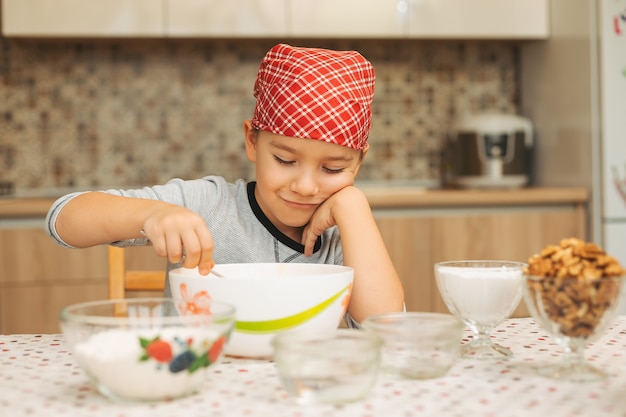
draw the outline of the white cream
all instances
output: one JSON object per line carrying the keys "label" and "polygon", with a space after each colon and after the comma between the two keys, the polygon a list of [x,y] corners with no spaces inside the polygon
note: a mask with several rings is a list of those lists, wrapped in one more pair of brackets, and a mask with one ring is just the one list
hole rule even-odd
{"label": "white cream", "polygon": [[[74,347],[74,354],[87,373],[99,384],[99,389],[108,395],[124,399],[143,400],[156,400],[177,397],[191,392],[205,380],[207,368],[201,368],[191,373],[186,370],[174,373],[170,371],[167,363],[160,363],[153,359],[144,361],[140,359],[144,353],[138,338],[152,339],[158,334],[161,340],[168,342],[172,345],[173,356],[190,349],[197,353],[205,352],[217,337],[215,333],[205,329],[173,328],[150,333],[135,330],[117,329],[97,333]],[[191,345],[186,345],[186,340],[192,340]]]}
{"label": "white cream", "polygon": [[510,315],[518,305],[522,295],[522,271],[518,269],[475,267],[462,268],[456,267],[439,267],[437,271],[441,288],[442,296],[453,313],[474,324],[488,326],[495,326]]}

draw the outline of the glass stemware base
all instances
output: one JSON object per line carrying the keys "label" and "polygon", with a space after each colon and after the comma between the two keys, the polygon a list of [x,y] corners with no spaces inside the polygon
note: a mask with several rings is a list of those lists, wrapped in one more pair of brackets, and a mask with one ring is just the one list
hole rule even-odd
{"label": "glass stemware base", "polygon": [[462,345],[459,354],[461,358],[470,359],[488,360],[507,359],[513,357],[513,352],[509,349],[492,341],[488,333],[475,333],[470,341]]}
{"label": "glass stemware base", "polygon": [[564,352],[563,357],[559,363],[551,364],[543,364],[537,368],[538,373],[542,376],[558,380],[574,382],[590,382],[602,380],[610,375],[603,370],[592,365],[584,359],[584,344],[573,348],[562,344],[564,348]]}

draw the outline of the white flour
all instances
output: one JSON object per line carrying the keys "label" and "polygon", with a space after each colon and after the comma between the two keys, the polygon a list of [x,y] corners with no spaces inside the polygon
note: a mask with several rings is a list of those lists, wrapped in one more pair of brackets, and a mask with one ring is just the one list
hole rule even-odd
{"label": "white flour", "polygon": [[518,305],[522,295],[522,270],[498,268],[468,268],[440,267],[438,271],[440,282],[443,288],[443,297],[448,299],[447,304],[457,311],[452,312],[473,323],[487,325],[494,325],[498,324],[512,313]]}
{"label": "white flour", "polygon": [[141,356],[147,353],[140,343],[140,337],[151,340],[158,335],[161,341],[168,342],[172,349],[172,357],[189,350],[199,355],[206,352],[218,336],[215,332],[204,329],[168,328],[150,333],[146,331],[119,329],[104,331],[94,335],[74,347],[74,354],[87,373],[96,380],[105,394],[127,399],[144,400],[154,400],[178,397],[192,391],[205,380],[208,367],[198,369],[191,373],[186,370],[178,372],[171,372],[167,363],[161,363],[153,358],[141,361]]}

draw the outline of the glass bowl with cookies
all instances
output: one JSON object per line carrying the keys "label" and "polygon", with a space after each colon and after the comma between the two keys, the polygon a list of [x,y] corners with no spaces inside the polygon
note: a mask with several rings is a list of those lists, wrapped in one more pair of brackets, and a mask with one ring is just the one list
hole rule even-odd
{"label": "glass bowl with cookies", "polygon": [[529,311],[538,324],[552,336],[563,349],[563,360],[554,367],[544,365],[540,369],[542,374],[558,379],[572,381],[587,381],[603,379],[609,375],[600,368],[591,365],[584,357],[585,346],[603,335],[614,321],[619,311],[626,272],[615,257],[609,255],[595,243],[587,242],[577,238],[567,238],[554,245],[548,245],[540,252],[530,257],[525,272],[524,298]]}

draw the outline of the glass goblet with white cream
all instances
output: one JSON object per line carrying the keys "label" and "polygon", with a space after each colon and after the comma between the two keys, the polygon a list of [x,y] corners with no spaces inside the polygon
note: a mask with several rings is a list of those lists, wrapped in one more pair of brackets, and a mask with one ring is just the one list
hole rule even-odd
{"label": "glass goblet with white cream", "polygon": [[449,311],[459,317],[469,327],[473,334],[472,339],[461,347],[460,356],[464,358],[483,359],[507,359],[513,355],[511,350],[494,342],[490,336],[493,329],[511,315],[518,305],[522,296],[522,288],[523,268],[526,264],[521,262],[494,260],[461,260],[435,263],[434,270],[439,291]]}

